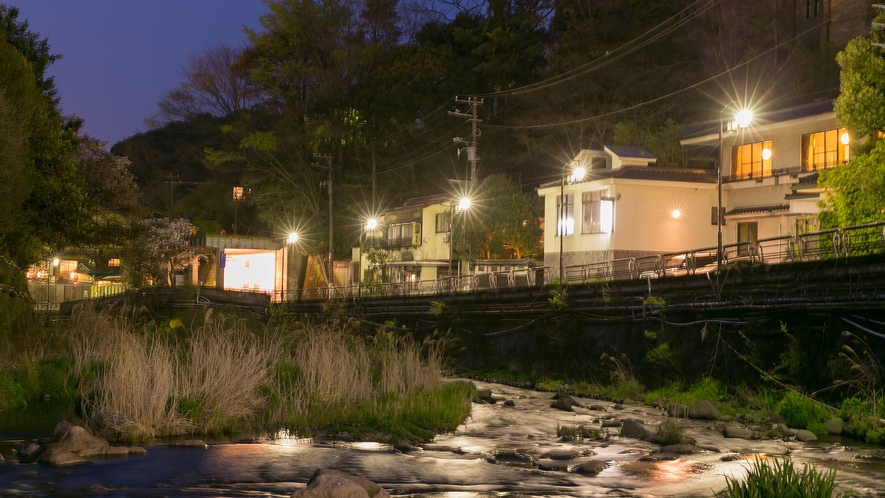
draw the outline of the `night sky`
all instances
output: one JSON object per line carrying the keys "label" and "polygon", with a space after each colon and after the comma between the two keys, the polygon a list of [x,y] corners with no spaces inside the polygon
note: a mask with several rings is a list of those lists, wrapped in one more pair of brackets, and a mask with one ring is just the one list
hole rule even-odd
{"label": "night sky", "polygon": [[19,20],[27,20],[31,31],[49,39],[52,53],[64,56],[50,67],[49,74],[55,76],[64,114],[75,114],[85,120],[85,132],[110,144],[147,129],[142,120],[156,113],[156,104],[165,93],[181,81],[180,68],[188,55],[195,55],[205,48],[221,42],[239,45],[245,42],[242,27],[257,28],[259,16],[266,10],[260,0],[0,0],[20,10]]}

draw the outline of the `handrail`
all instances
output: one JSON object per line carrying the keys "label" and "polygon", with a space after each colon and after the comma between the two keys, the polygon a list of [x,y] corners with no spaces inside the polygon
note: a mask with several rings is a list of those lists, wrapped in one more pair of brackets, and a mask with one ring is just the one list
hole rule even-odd
{"label": "handrail", "polygon": [[[846,227],[829,229],[795,235],[786,235],[729,244],[722,246],[722,265],[730,265],[740,262],[772,264],[823,259],[838,259],[867,254],[885,254],[885,221]],[[718,248],[714,246],[669,253],[653,254],[564,267],[563,283],[590,283],[596,281],[630,280],[700,274],[715,271]],[[487,289],[503,290],[548,285],[552,283],[553,268],[545,266],[478,274],[450,276],[428,281],[370,284],[362,284],[362,296],[357,286],[341,286],[331,289],[333,297],[342,298],[423,295],[440,295]],[[309,300],[328,299],[330,290],[327,286],[273,294],[273,299],[286,300]]]}

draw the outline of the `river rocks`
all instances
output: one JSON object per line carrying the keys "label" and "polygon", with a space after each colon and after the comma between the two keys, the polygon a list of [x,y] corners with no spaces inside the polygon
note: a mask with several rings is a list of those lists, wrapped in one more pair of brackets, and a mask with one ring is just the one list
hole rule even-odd
{"label": "river rocks", "polygon": [[473,401],[476,403],[482,403],[495,404],[496,401],[492,394],[492,389],[477,389],[477,394]]}
{"label": "river rocks", "polygon": [[506,407],[514,407],[515,405],[515,404],[514,400],[510,399],[508,399],[504,401],[503,405]]}
{"label": "river rocks", "polygon": [[669,452],[681,455],[694,454],[701,453],[702,449],[692,444],[674,444],[670,445],[663,446],[658,450],[661,452]]}
{"label": "river rocks", "polygon": [[885,450],[881,449],[875,449],[873,450],[862,450],[853,458],[863,460],[874,461],[878,462],[885,461]]}
{"label": "river rocks", "polygon": [[615,418],[607,420],[603,420],[601,426],[603,428],[620,428],[622,424],[622,423],[619,419]]}
{"label": "river rocks", "polygon": [[562,397],[556,398],[550,406],[553,408],[562,410],[567,411],[573,411],[572,407],[577,404],[574,399],[568,396],[564,396]]}
{"label": "river rocks", "polygon": [[723,433],[724,437],[729,438],[736,438],[749,439],[753,436],[754,432],[750,429],[737,425],[733,424],[729,424],[724,426]]}
{"label": "river rocks", "polygon": [[606,408],[602,405],[597,404],[593,404],[589,406],[589,410],[598,411],[606,411]]}
{"label": "river rocks", "polygon": [[592,460],[585,462],[578,465],[572,469],[572,472],[581,474],[590,475],[595,475],[603,471],[607,466],[606,462],[601,461]]}
{"label": "river rocks", "polygon": [[796,431],[796,436],[795,436],[798,441],[807,442],[811,442],[819,440],[816,435],[810,431],[802,429]]}
{"label": "river rocks", "polygon": [[92,435],[85,428],[63,421],[58,424],[52,437],[48,442],[36,449],[31,444],[21,452],[23,462],[31,462],[36,460],[51,465],[60,467],[76,465],[87,463],[87,458],[125,456],[132,454],[143,454],[147,451],[140,447],[110,446],[106,440]]}
{"label": "river rocks", "polygon": [[494,455],[490,461],[492,463],[502,463],[523,466],[531,466],[534,462],[534,458],[529,453],[518,450],[499,450],[494,453]]}
{"label": "river rocks", "polygon": [[558,472],[567,472],[569,467],[568,463],[560,461],[538,461],[538,469],[543,471]]}
{"label": "river rocks", "polygon": [[179,441],[171,443],[170,442],[170,446],[174,446],[178,447],[200,449],[207,449],[208,445],[203,441],[199,439],[189,439],[187,440]]}
{"label": "river rocks", "polygon": [[[546,452],[542,454],[539,458],[543,459],[558,460],[571,460],[582,456],[582,452],[575,450],[555,449]],[[593,454],[592,450],[589,454]]]}
{"label": "river rocks", "polygon": [[110,442],[126,443],[138,439],[141,435],[141,430],[138,424],[130,417],[124,413],[111,411],[102,411],[97,414],[93,423],[96,436],[106,439]]}
{"label": "river rocks", "polygon": [[648,462],[666,461],[670,461],[679,459],[679,455],[675,453],[669,452],[654,452],[640,458],[639,457],[639,461]]}
{"label": "river rocks", "polygon": [[688,411],[688,418],[692,419],[709,420],[717,420],[720,415],[719,410],[714,407],[710,401],[706,400],[702,400],[696,402],[689,406]]}
{"label": "river rocks", "polygon": [[844,429],[845,424],[842,419],[837,417],[829,420],[824,424],[829,434],[837,435],[842,433]]}
{"label": "river rocks", "polygon": [[417,449],[421,449],[412,445],[409,441],[403,440],[393,443],[393,449],[401,453],[409,453],[414,451]]}
{"label": "river rocks", "polygon": [[291,498],[388,498],[391,496],[385,490],[376,484],[366,479],[330,469],[317,469],[307,484],[307,487],[292,493]]}
{"label": "river rocks", "polygon": [[620,435],[624,437],[639,439],[647,439],[653,435],[652,431],[646,427],[641,420],[629,418],[624,420]]}

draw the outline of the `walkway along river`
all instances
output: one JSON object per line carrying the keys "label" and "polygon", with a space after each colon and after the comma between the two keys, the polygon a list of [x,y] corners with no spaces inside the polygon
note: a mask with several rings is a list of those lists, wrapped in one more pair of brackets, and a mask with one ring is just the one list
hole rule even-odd
{"label": "walkway along river", "polygon": [[[642,420],[651,430],[667,418],[665,412],[642,405],[575,398],[579,405],[568,411],[551,408],[551,394],[477,381],[478,388],[491,389],[497,404],[474,404],[471,416],[454,434],[439,435],[433,443],[402,451],[376,443],[344,443],[302,438],[283,433],[236,442],[212,441],[204,448],[184,448],[171,445],[147,445],[147,455],[112,459],[98,459],[77,467],[55,468],[42,464],[18,464],[14,457],[16,450],[32,438],[48,438],[52,423],[29,425],[0,415],[0,452],[6,460],[0,462],[0,495],[33,496],[286,496],[303,487],[317,468],[331,468],[355,474],[376,482],[393,495],[439,497],[540,496],[710,496],[725,487],[725,475],[743,476],[752,458],[788,455],[795,464],[813,463],[821,468],[838,468],[837,483],[859,496],[885,495],[885,451],[852,447],[835,442],[802,443],[797,441],[729,439],[722,437],[722,421],[681,420],[687,435],[696,439],[697,454],[661,454],[659,445],[618,435],[618,427],[602,428],[603,422],[633,418]],[[579,425],[598,432],[600,437],[580,438],[557,437],[558,427]],[[585,462],[598,462],[584,467],[599,470],[596,475],[576,471]]]}

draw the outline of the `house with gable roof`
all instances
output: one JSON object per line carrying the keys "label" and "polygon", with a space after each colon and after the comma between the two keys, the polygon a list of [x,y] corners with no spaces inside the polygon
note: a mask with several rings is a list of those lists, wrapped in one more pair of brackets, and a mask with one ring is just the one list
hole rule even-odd
{"label": "house with gable roof", "polygon": [[[716,205],[716,176],[710,170],[666,167],[656,167],[656,158],[645,148],[607,145],[601,150],[583,150],[564,168],[561,179],[540,185],[536,191],[545,201],[544,264],[557,276],[561,262],[564,267],[604,262],[616,259],[646,256],[708,246],[716,241],[717,226],[709,224],[710,207]],[[576,168],[583,168],[584,176],[578,179],[573,174]]]}

